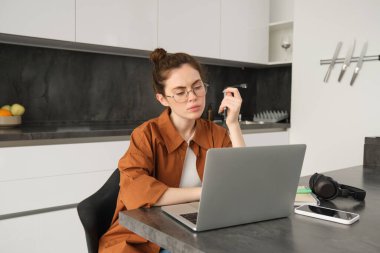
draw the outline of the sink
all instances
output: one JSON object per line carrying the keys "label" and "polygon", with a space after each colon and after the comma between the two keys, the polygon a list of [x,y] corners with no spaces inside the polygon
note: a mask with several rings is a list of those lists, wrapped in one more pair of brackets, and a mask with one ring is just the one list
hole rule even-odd
{"label": "sink", "polygon": [[255,121],[250,121],[247,120],[243,121],[238,122],[242,125],[246,125],[259,124],[264,124],[264,122],[260,121],[259,122]]}
{"label": "sink", "polygon": [[[260,121],[253,121],[246,120],[242,121],[239,121],[239,124],[242,125],[250,125],[259,124],[263,124],[266,122]],[[214,120],[214,122],[218,124],[222,124],[224,122],[221,120]]]}

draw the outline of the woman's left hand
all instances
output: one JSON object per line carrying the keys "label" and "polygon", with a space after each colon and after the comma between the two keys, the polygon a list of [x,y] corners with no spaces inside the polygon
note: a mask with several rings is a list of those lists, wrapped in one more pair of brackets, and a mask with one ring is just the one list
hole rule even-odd
{"label": "woman's left hand", "polygon": [[231,125],[235,124],[239,124],[238,120],[241,106],[242,102],[242,99],[240,94],[237,88],[234,88],[228,87],[222,92],[226,94],[225,95],[224,99],[223,99],[219,108],[218,112],[221,113],[224,111],[224,108],[228,108],[227,114],[226,123],[228,127]]}

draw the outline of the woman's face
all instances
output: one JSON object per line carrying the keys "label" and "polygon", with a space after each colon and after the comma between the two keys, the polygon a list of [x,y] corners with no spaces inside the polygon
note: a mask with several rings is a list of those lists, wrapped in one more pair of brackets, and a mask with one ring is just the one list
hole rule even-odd
{"label": "woman's face", "polygon": [[[204,110],[205,106],[205,95],[201,96],[197,96],[192,92],[187,92],[193,89],[199,94],[203,94],[203,92],[197,92],[198,91],[203,88],[203,83],[200,76],[199,72],[188,64],[183,64],[181,67],[171,70],[169,74],[169,78],[165,82],[165,95],[157,94],[156,96],[160,103],[171,108],[172,116],[179,117],[183,119],[194,120],[200,118]],[[182,97],[188,93],[188,97],[183,102],[178,100],[179,97]],[[171,97],[175,95],[175,98]]]}

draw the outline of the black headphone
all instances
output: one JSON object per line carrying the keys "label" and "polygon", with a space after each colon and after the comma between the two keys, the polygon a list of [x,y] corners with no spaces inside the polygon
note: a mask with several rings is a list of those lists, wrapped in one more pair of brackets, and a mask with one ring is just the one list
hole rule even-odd
{"label": "black headphone", "polygon": [[315,173],[311,177],[309,181],[310,190],[320,198],[328,200],[331,200],[339,196],[343,197],[347,197],[351,196],[355,199],[360,201],[364,200],[366,195],[366,191],[358,188],[346,185],[340,184],[336,181],[329,177],[322,174]]}

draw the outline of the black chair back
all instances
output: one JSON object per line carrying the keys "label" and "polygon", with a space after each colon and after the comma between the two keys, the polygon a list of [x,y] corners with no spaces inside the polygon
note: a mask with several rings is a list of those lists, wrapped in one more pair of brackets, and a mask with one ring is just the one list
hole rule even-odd
{"label": "black chair back", "polygon": [[119,191],[120,172],[117,168],[110,177],[102,187],[95,193],[89,197],[79,203],[77,207],[78,214],[84,228],[86,236],[87,247],[89,253],[98,253],[98,246],[100,237],[107,231],[111,224],[113,216],[115,211],[117,199]]}

